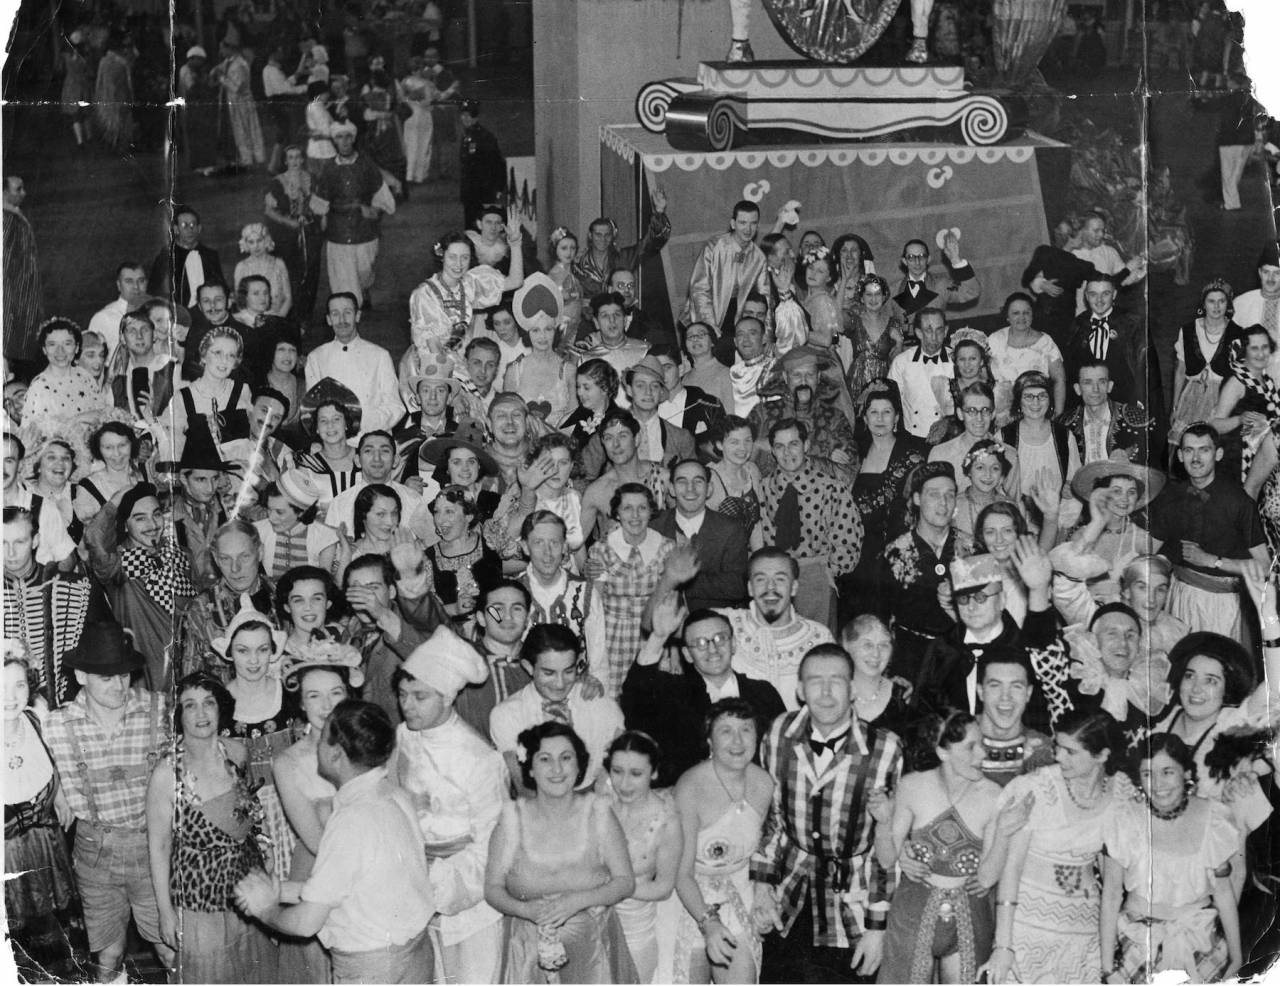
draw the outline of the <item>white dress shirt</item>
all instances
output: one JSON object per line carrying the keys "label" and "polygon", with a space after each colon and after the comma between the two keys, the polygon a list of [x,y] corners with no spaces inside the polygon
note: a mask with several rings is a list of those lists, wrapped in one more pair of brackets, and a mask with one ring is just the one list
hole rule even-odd
{"label": "white dress shirt", "polygon": [[945,347],[937,355],[936,362],[925,362],[934,358],[924,355],[919,345],[895,356],[890,368],[888,377],[898,385],[903,411],[905,428],[912,434],[923,438],[927,436],[932,425],[943,417],[944,411],[938,393],[945,393],[946,381],[937,379],[954,377],[954,366]]}
{"label": "white dress shirt", "polygon": [[382,347],[356,336],[350,343],[343,344],[335,339],[317,348],[306,357],[305,383],[308,390],[328,376],[350,389],[359,400],[362,408],[361,431],[390,430],[406,413],[400,397],[398,382],[390,354]]}

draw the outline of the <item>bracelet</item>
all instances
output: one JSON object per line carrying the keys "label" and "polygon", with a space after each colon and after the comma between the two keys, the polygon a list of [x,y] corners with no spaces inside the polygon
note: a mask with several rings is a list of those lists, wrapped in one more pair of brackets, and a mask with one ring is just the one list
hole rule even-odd
{"label": "bracelet", "polygon": [[1265,648],[1280,648],[1280,637],[1273,637],[1275,638],[1264,639],[1261,645]]}
{"label": "bracelet", "polygon": [[707,907],[703,914],[698,920],[696,924],[700,933],[705,935],[706,931],[706,927],[711,920],[719,920],[720,904],[712,904]]}
{"label": "bracelet", "polygon": [[1002,950],[1014,955],[1014,950],[1009,946],[1001,945],[997,945],[992,947],[992,951]]}
{"label": "bracelet", "polygon": [[996,907],[1015,907],[1018,905],[1018,901],[1014,900],[996,900]]}

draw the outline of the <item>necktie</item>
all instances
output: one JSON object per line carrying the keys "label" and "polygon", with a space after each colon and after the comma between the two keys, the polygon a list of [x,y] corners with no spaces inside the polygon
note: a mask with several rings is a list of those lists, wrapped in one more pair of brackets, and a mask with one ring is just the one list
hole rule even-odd
{"label": "necktie", "polygon": [[567,699],[556,701],[550,701],[544,700],[542,704],[544,715],[550,719],[564,723],[566,725],[572,726],[572,719]]}
{"label": "necktie", "polygon": [[1108,321],[1106,317],[1091,316],[1090,324],[1089,347],[1095,358],[1104,359],[1106,355],[1109,331]]}
{"label": "necktie", "polygon": [[1280,297],[1264,299],[1261,322],[1269,331],[1274,339],[1280,331]]}
{"label": "necktie", "polygon": [[779,502],[775,515],[776,539],[775,543],[778,548],[788,551],[798,548],[802,539],[802,528],[799,495],[794,485],[788,484]]}
{"label": "necktie", "polygon": [[628,566],[640,568],[643,564],[643,556],[639,547],[632,545],[628,555]]}

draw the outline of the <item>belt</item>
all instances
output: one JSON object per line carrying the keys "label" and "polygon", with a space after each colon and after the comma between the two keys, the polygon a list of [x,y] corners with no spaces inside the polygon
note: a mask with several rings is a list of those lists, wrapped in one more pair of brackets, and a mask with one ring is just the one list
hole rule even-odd
{"label": "belt", "polygon": [[1207,573],[1181,565],[1174,565],[1174,571],[1175,577],[1184,584],[1204,591],[1221,594],[1233,594],[1239,592],[1240,580],[1236,575],[1215,575]]}

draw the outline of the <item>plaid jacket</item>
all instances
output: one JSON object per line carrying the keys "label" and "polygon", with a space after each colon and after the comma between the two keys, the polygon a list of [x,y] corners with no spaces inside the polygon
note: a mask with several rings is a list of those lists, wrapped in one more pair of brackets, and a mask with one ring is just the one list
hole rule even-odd
{"label": "plaid jacket", "polygon": [[751,861],[751,879],[777,887],[784,934],[789,932],[808,896],[812,912],[815,946],[851,948],[865,930],[884,930],[895,876],[879,864],[873,851],[876,824],[866,809],[867,798],[877,787],[894,788],[902,769],[902,751],[897,735],[885,730],[871,729],[854,716],[848,736],[821,777],[814,773],[815,756],[809,745],[811,725],[807,708],[778,717],[763,740],[760,755],[762,765],[775,780],[774,797],[760,846]]}

